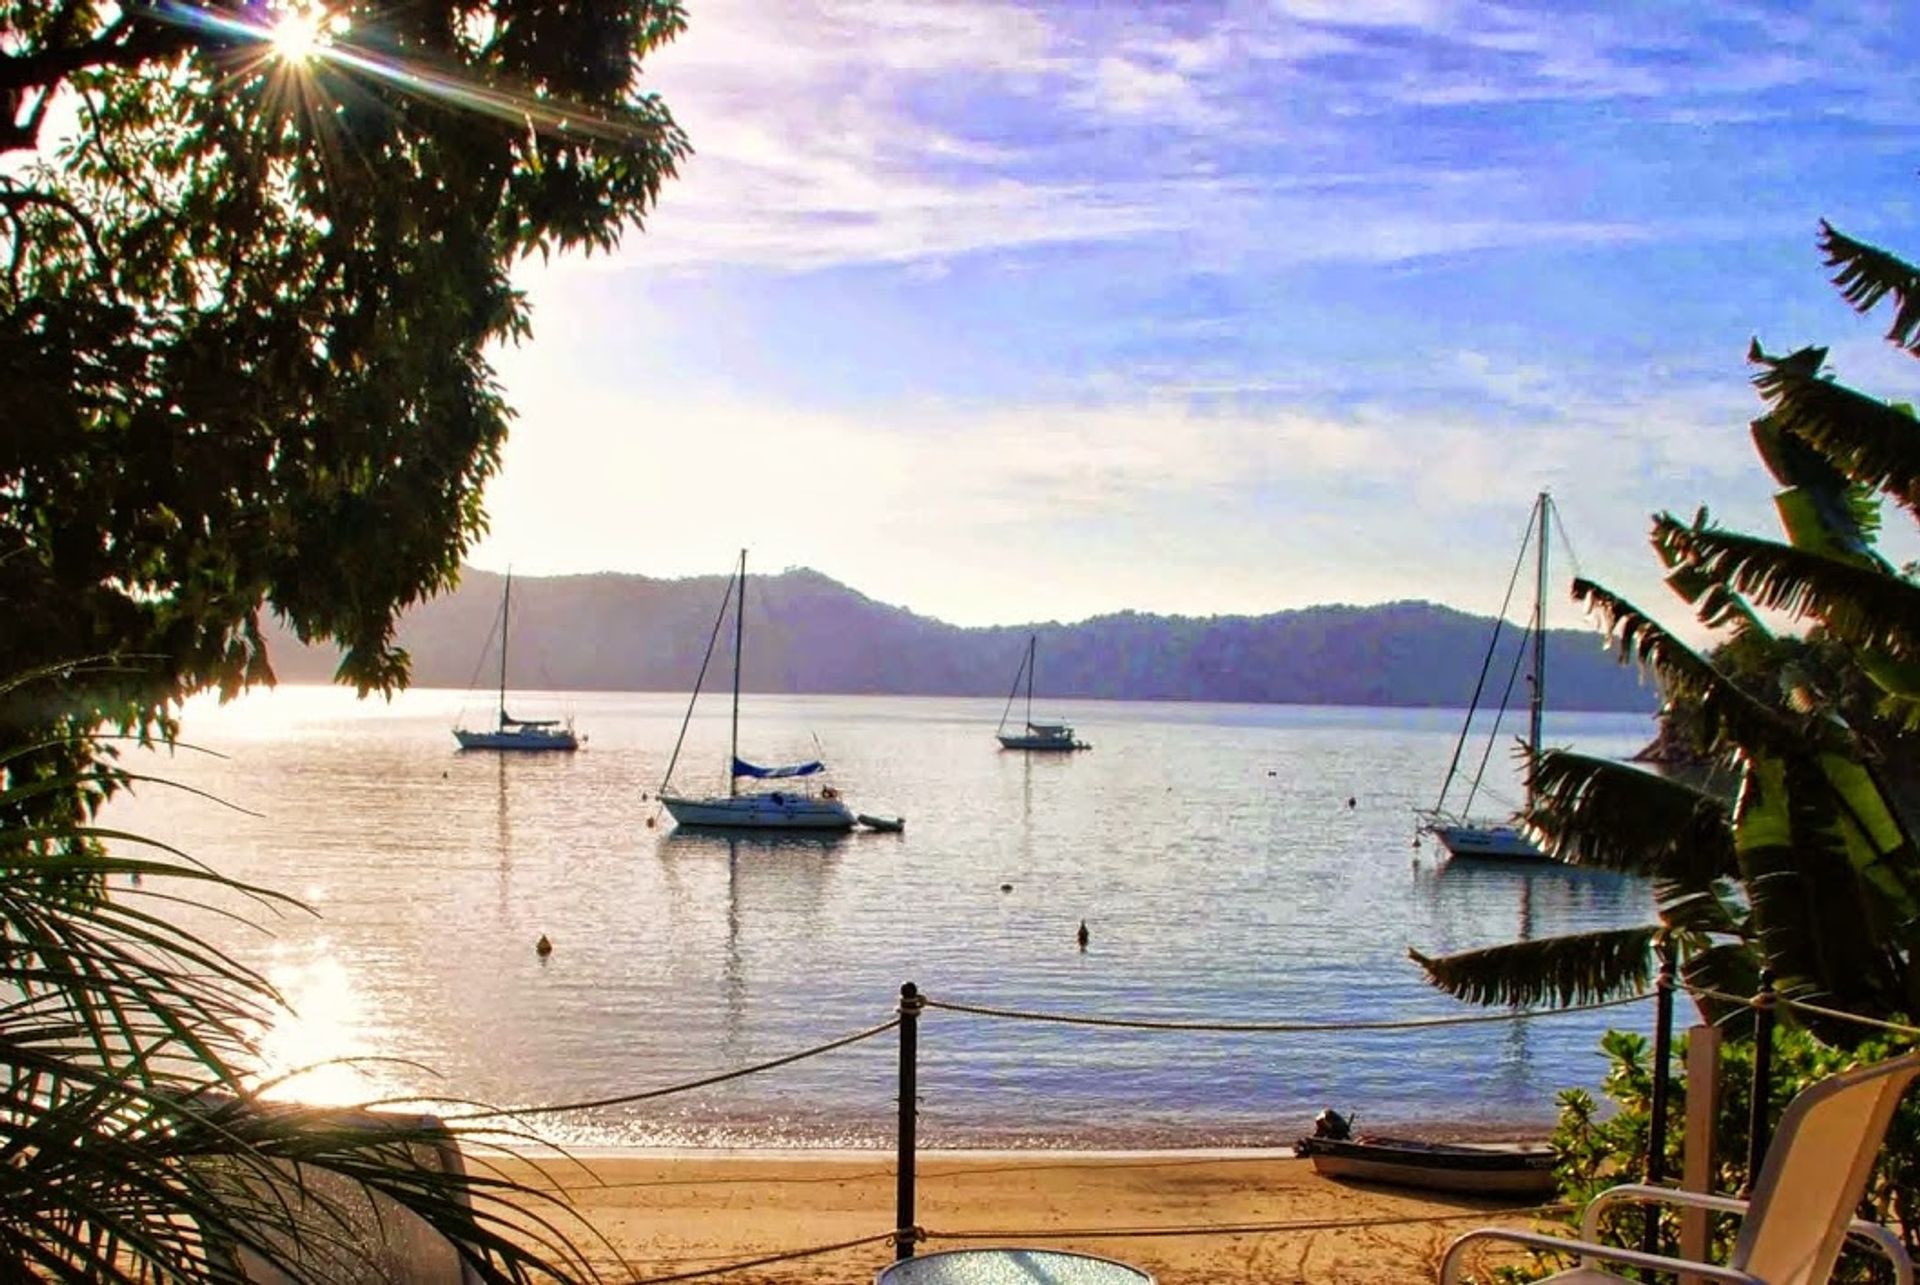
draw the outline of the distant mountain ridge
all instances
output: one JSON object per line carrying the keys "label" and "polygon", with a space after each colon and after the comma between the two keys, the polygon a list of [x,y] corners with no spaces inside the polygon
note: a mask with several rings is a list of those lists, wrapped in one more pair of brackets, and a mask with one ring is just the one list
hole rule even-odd
{"label": "distant mountain ridge", "polygon": [[[1383,706],[1466,706],[1486,651],[1492,620],[1427,602],[1321,606],[1254,616],[1178,617],[1127,611],[1073,623],[963,628],[878,602],[814,570],[794,569],[748,579],[745,690],[787,693],[1004,696],[1012,685],[1028,633],[1039,634],[1038,693],[1047,697]],[[559,577],[514,577],[509,686],[520,689],[686,691],[695,680],[725,585],[724,575],[664,580],[629,574],[602,573]],[[496,679],[501,575],[468,569],[458,589],[406,612],[398,626],[398,639],[411,655],[416,686],[491,687]],[[1588,630],[1549,630],[1547,654],[1549,704],[1556,710],[1652,710],[1656,696]],[[333,673],[335,653],[302,645],[277,627],[269,632],[272,662],[282,681],[326,681]],[[1488,690],[1502,688],[1522,631],[1506,629]],[[714,650],[716,668],[730,664],[731,638],[725,636]]]}

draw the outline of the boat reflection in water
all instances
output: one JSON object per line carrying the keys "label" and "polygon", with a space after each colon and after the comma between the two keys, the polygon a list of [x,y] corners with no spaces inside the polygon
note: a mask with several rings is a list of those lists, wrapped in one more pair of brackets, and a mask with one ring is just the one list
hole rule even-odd
{"label": "boat reflection in water", "polygon": [[[1653,913],[1648,881],[1620,873],[1543,862],[1511,863],[1444,860],[1436,864],[1414,863],[1412,886],[1415,900],[1427,913],[1427,924],[1415,941],[1440,953],[1532,941],[1620,926],[1640,906]],[[1575,1029],[1566,1019],[1517,1015],[1510,1021],[1483,1028],[1480,1084],[1517,1102],[1535,1099],[1556,1087],[1541,1081],[1539,1067],[1549,1050],[1564,1053]],[[1651,1017],[1650,1009],[1622,1008],[1609,1015],[1611,1024],[1631,1028]]]}
{"label": "boat reflection in water", "polygon": [[[676,944],[676,953],[717,962],[728,1049],[739,1046],[757,981],[769,997],[778,991],[820,930],[828,888],[850,835],[836,831],[736,832],[678,828],[658,838],[656,849],[671,899],[673,932],[688,939]],[[751,968],[764,959],[765,971]]]}

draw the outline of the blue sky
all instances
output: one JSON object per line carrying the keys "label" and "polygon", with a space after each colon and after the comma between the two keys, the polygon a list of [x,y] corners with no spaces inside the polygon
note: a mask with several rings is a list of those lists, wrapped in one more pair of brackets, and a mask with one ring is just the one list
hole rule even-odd
{"label": "blue sky", "polygon": [[1493,610],[1534,492],[1552,488],[1584,571],[1669,616],[1644,539],[1649,512],[1707,505],[1731,523],[1772,531],[1768,484],[1749,447],[1746,345],[1830,344],[1841,377],[1886,397],[1920,397],[1920,365],[1892,350],[1827,287],[1813,242],[1818,220],[1919,256],[1920,151],[1910,127],[1920,20],[1904,5],[1451,4],[1435,0],[1284,0],[1263,4],[985,4],[962,0],[688,0],[690,31],[648,66],[697,151],[648,223],[613,255],[526,266],[536,338],[496,360],[520,418],[487,501],[493,528],[471,561],[531,573],[622,570],[669,576],[721,571],[742,544],[760,569],[809,564],[882,600],[965,624],[1071,618],[1124,608],[1204,614],[1416,597]]}

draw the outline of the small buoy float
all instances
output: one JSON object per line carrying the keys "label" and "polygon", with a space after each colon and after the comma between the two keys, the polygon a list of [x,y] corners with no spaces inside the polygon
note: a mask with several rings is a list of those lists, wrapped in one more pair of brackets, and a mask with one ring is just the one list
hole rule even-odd
{"label": "small buoy float", "polygon": [[1349,796],[1345,804],[1350,811],[1357,807],[1357,801],[1355,797]]}
{"label": "small buoy float", "polygon": [[656,818],[651,816],[646,818],[645,824],[646,828],[652,829],[656,827]]}
{"label": "small buoy float", "polygon": [[1090,939],[1090,933],[1086,923],[1083,919],[1079,925],[1076,935],[1079,949],[1083,952],[1087,949]]}
{"label": "small buoy float", "polygon": [[999,890],[1003,893],[1010,893],[1013,889],[1014,885],[1011,883],[1002,883]]}
{"label": "small buoy float", "polygon": [[543,933],[538,939],[535,945],[536,954],[543,958],[549,956],[554,949],[550,939]]}

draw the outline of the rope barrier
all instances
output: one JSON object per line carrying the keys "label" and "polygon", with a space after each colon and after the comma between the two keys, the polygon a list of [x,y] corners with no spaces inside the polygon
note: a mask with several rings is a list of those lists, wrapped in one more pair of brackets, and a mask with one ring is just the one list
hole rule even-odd
{"label": "rope barrier", "polygon": [[871,1028],[792,1054],[685,1083],[662,1088],[600,1099],[553,1105],[480,1111],[442,1116],[445,1121],[456,1122],[565,1113],[633,1103],[691,1091],[785,1066],[875,1037],[897,1027],[900,1019],[895,1018]]}
{"label": "rope barrier", "polygon": [[1878,1019],[1850,1013],[1776,995],[1776,1003],[1789,1008],[1906,1035],[1920,1037],[1920,1027]]}
{"label": "rope barrier", "polygon": [[1444,1214],[1425,1214],[1357,1219],[1080,1230],[1047,1229],[952,1232],[928,1230],[921,1234],[929,1240],[979,1241],[984,1240],[1060,1240],[1239,1235],[1338,1230],[1543,1215],[1566,1212],[1572,1207],[1562,1202],[1514,1208],[1470,1210]]}
{"label": "rope barrier", "polygon": [[1561,1202],[1523,1207],[1359,1219],[1073,1230],[1052,1228],[1034,1230],[944,1231],[921,1228],[903,1229],[686,1272],[633,1279],[629,1285],[662,1285],[729,1274],[734,1272],[838,1252],[884,1242],[896,1243],[903,1230],[911,1230],[916,1245],[932,1241],[974,1242],[994,1240],[1044,1241],[1248,1235],[1327,1231],[1545,1215],[1566,1212],[1572,1207]]}
{"label": "rope barrier", "polygon": [[[895,1241],[901,1232],[896,1230],[838,1243],[767,1256],[696,1271],[634,1279],[628,1285],[665,1285],[669,1282],[679,1282],[727,1274],[747,1269],[833,1253],[870,1244]],[[925,1233],[913,1229],[916,1240]]]}
{"label": "rope barrier", "polygon": [[[1866,1016],[1818,1005],[1776,992],[1771,997],[1774,1005],[1910,1036],[1920,1037],[1920,1027]],[[1754,997],[1745,997],[1703,987],[1683,986],[1684,990],[1693,997],[1713,1000],[1743,1008],[1753,1008]]]}
{"label": "rope barrier", "polygon": [[1532,1018],[1546,1018],[1611,1008],[1642,1001],[1651,997],[1649,992],[1626,997],[1563,1008],[1529,1010],[1391,1021],[1231,1023],[1109,1018],[1018,1010],[925,998],[926,1008],[997,1018],[1084,1026],[1163,1031],[1182,1031],[1228,1033],[1315,1033],[1370,1030],[1425,1029],[1504,1022]]}

